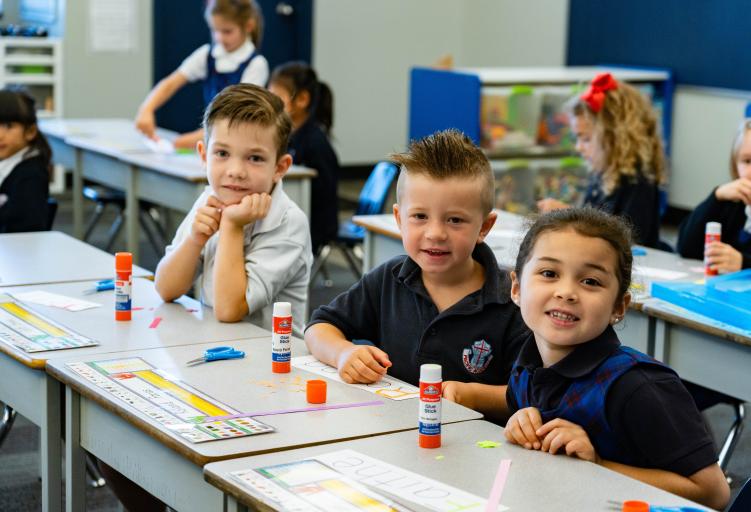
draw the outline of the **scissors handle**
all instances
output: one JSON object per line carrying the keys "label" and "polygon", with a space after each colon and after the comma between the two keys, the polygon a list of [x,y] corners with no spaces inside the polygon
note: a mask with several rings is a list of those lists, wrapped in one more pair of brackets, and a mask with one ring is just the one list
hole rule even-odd
{"label": "scissors handle", "polygon": [[243,351],[239,351],[229,346],[222,346],[218,347],[214,347],[206,350],[204,356],[205,361],[208,362],[219,360],[244,358],[245,354]]}

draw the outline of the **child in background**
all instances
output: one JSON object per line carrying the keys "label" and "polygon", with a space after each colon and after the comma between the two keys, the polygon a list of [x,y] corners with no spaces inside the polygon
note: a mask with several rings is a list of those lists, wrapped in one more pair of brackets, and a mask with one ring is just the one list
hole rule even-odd
{"label": "child in background", "polygon": [[[699,259],[705,258],[713,269],[723,273],[732,272],[751,267],[751,119],[741,122],[732,146],[730,160],[730,175],[733,180],[715,188],[705,200],[681,223],[677,244],[677,251],[684,257]],[[712,221],[722,223],[721,242],[712,242],[705,250],[704,241],[706,223]]]}
{"label": "child in background", "polygon": [[317,176],[312,182],[311,214],[310,219],[313,252],[317,255],[322,246],[336,238],[338,231],[338,209],[337,186],[339,167],[337,156],[329,141],[333,120],[333,96],[329,87],[318,79],[314,70],[304,62],[290,62],[274,68],[268,88],[283,100],[285,108],[292,121],[292,135],[290,141],[289,150],[295,164],[312,168],[317,171]]}
{"label": "child in background", "polygon": [[0,233],[35,231],[43,231],[48,229],[48,207],[51,149],[43,134],[38,130],[34,99],[26,93],[19,90],[3,89],[0,93]]}
{"label": "child in background", "polygon": [[[157,140],[155,111],[166,102],[181,88],[188,83],[203,80],[204,102],[206,106],[226,86],[241,83],[249,83],[265,86],[269,73],[268,61],[258,53],[262,31],[262,20],[260,9],[254,0],[210,0],[205,10],[205,17],[211,31],[213,44],[205,44],[197,49],[183,61],[179,68],[163,79],[153,88],[140,107],[136,119],[136,127],[148,137]],[[202,128],[182,135],[174,141],[175,147],[192,149],[203,137]]]}
{"label": "child in background", "polygon": [[[632,86],[615,80],[609,73],[602,73],[594,78],[586,92],[572,100],[569,109],[571,128],[576,138],[576,148],[592,169],[582,205],[600,208],[610,213],[625,217],[633,227],[636,243],[656,248],[658,243],[660,203],[659,187],[664,180],[666,169],[665,159],[656,116],[647,98]],[[547,198],[538,201],[538,208],[542,213],[571,206],[555,199]]]}
{"label": "child in background", "polygon": [[650,357],[620,344],[612,325],[622,320],[630,300],[629,289],[632,266],[631,239],[628,227],[618,218],[593,208],[575,208],[556,211],[541,216],[527,233],[520,247],[512,280],[511,297],[520,307],[523,318],[532,331],[512,369],[507,392],[508,407],[513,414],[504,430],[508,441],[532,449],[555,453],[559,452],[595,463],[671,492],[716,508],[723,508],[729,499],[729,487],[718,464],[713,440],[691,396],[673,371]]}
{"label": "child in background", "polygon": [[213,307],[218,321],[235,322],[250,314],[250,321],[271,330],[273,303],[279,301],[291,302],[295,332],[301,333],[305,321],[308,286],[312,258],[309,229],[306,216],[282,190],[282,179],[293,160],[286,151],[291,125],[281,100],[265,89],[251,84],[239,84],[226,88],[215,97],[205,112],[203,123],[206,139],[196,145],[207,170],[209,184],[179,227],[174,239],[157,267],[155,281],[156,289],[165,301],[174,300],[188,291],[201,274],[200,296],[203,302]]}
{"label": "child in background", "polygon": [[[493,174],[486,156],[465,135],[449,129],[411,143],[407,152],[390,156],[402,168],[397,184],[397,203],[393,206],[406,254],[395,257],[369,272],[349,290],[315,311],[305,333],[305,342],[314,357],[336,368],[344,381],[350,383],[373,383],[386,373],[417,386],[420,364],[435,363],[442,365],[444,382],[443,397],[491,415],[505,409],[505,388],[511,366],[527,330],[509,296],[510,281],[507,273],[500,270],[492,251],[483,241],[497,219],[492,210],[494,194]],[[374,345],[353,345],[353,339],[370,340]]]}

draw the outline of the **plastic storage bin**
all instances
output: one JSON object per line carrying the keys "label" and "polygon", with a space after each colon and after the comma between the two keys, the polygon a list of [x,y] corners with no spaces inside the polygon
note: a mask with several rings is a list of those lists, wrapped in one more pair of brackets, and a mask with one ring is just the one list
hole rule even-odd
{"label": "plastic storage bin", "polygon": [[534,91],[533,87],[525,86],[513,86],[511,87],[488,87],[482,89],[481,106],[481,146],[491,152],[500,152],[531,147],[536,144],[537,134],[542,104],[542,96]]}
{"label": "plastic storage bin", "polygon": [[507,168],[500,172],[496,172],[496,198],[495,207],[507,211],[520,214],[525,214],[534,210],[535,202],[533,191],[534,172],[528,161],[520,159],[516,160],[509,160],[507,163]]}

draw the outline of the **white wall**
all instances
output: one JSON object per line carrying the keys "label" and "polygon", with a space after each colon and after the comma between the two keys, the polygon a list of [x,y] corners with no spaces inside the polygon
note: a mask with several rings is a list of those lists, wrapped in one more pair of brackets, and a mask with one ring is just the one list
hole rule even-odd
{"label": "white wall", "polygon": [[744,115],[746,105],[751,99],[751,92],[682,86],[677,88],[674,97],[671,170],[669,185],[669,204],[683,208],[692,209],[704,199],[712,188],[729,180],[729,159],[731,146],[736,130]]}
{"label": "white wall", "polygon": [[134,117],[140,103],[151,88],[153,55],[152,48],[152,0],[135,0],[137,12],[136,35],[136,49],[128,52],[91,52],[88,41],[89,33],[89,0],[66,0],[64,12],[63,44],[64,102],[63,116],[68,118],[83,117]]}
{"label": "white wall", "polygon": [[334,142],[343,164],[369,163],[381,159],[389,152],[401,150],[406,144],[408,120],[408,81],[410,67],[431,65],[443,54],[453,54],[455,66],[521,66],[564,65],[568,9],[568,2],[557,0],[473,0],[467,1],[445,0],[318,0],[314,3],[313,64],[321,78],[331,86],[335,96]]}

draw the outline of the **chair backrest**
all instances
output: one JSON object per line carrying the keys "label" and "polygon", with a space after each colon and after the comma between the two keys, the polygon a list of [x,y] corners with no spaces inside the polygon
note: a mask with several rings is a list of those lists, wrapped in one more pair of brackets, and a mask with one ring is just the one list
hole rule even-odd
{"label": "chair backrest", "polygon": [[751,478],[745,482],[743,486],[730,506],[727,510],[727,512],[746,512],[751,510]]}
{"label": "chair backrest", "polygon": [[58,207],[58,201],[53,197],[48,197],[47,203],[48,207],[47,230],[52,230],[53,225],[56,214]]}
{"label": "chair backrest", "polygon": [[394,163],[383,161],[376,164],[371,172],[360,194],[355,215],[372,215],[382,213],[387,196],[392,183],[398,172],[398,168]]}

